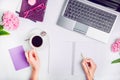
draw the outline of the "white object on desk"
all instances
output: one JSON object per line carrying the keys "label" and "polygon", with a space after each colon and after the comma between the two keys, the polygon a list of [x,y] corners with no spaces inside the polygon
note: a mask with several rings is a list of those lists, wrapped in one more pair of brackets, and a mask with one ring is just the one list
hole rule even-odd
{"label": "white object on desk", "polygon": [[17,12],[21,12],[20,11],[22,4],[22,0],[20,0],[18,5],[17,5],[16,10]]}
{"label": "white object on desk", "polygon": [[[77,77],[78,76],[84,77],[84,80],[85,80],[85,75],[82,68],[79,63],[82,61],[82,58],[80,58],[81,54],[80,52],[84,53],[82,54],[89,57],[90,58],[92,58],[97,65],[97,67],[95,75],[96,78],[99,79],[104,75],[104,72],[107,66],[107,64],[111,64],[108,62],[107,56],[109,56],[107,49],[110,49],[106,47],[108,46],[105,46],[105,44],[101,44],[97,45],[99,44],[94,44],[94,46],[92,41],[83,42],[85,41],[79,41],[81,42],[76,42],[75,51],[75,65],[74,63],[75,67],[75,69],[74,67],[75,71],[74,73]],[[96,45],[96,48],[95,46]]]}
{"label": "white object on desk", "polygon": [[[28,41],[28,45],[31,46],[30,41],[32,39],[30,38],[36,35],[38,35],[42,38],[43,42],[41,46],[35,49],[39,50],[44,48],[48,45],[47,41],[49,40],[48,37],[47,33],[44,31],[38,28],[31,30],[30,32],[26,34],[25,41]],[[41,34],[44,33],[45,33],[45,35]],[[32,48],[33,47],[31,47],[31,48]]]}
{"label": "white object on desk", "polygon": [[[89,58],[92,58],[95,62],[97,65],[97,67],[95,75],[95,79],[102,80],[103,80],[103,79],[102,75],[103,77],[106,72],[107,72],[106,69],[110,67],[108,65],[112,66],[110,62],[109,63],[109,59],[110,58],[106,57],[110,55],[108,51],[109,48],[103,44],[99,43],[99,46],[98,44],[94,44],[93,46],[93,42],[95,41],[88,41],[72,42],[66,41],[68,42],[64,41],[66,42],[60,41],[62,42],[58,41],[59,42],[55,41],[54,40],[54,45],[53,42],[51,46],[50,63],[50,73],[51,79],[49,80],[72,80],[72,79],[79,80],[79,79],[83,80],[87,79],[85,77],[85,75],[82,68],[80,62],[81,64],[82,59],[81,54],[81,52],[83,52],[85,56],[89,56]],[[70,77],[75,77],[73,78]],[[76,79],[75,78],[76,76]]]}
{"label": "white object on desk", "polygon": [[52,78],[52,80],[61,80],[65,77],[66,77],[70,76],[72,72],[71,73],[72,69],[71,71],[72,67],[72,43],[70,42],[59,42],[61,41],[58,42],[54,41],[53,43],[55,44],[51,45],[51,49],[50,60],[50,69],[49,70],[51,71],[49,71]]}
{"label": "white object on desk", "polygon": [[0,10],[6,11],[10,10],[9,11],[15,12],[20,1],[21,0],[16,0],[12,1],[8,0],[0,0]]}

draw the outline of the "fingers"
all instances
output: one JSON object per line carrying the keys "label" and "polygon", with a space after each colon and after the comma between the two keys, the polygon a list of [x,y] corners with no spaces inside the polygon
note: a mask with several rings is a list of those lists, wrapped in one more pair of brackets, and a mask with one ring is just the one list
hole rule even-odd
{"label": "fingers", "polygon": [[40,65],[40,61],[38,55],[35,50],[36,49],[33,50],[35,62],[36,60],[38,63],[38,65]]}
{"label": "fingers", "polygon": [[31,65],[32,69],[33,70],[38,71],[40,67],[40,63],[38,55],[34,49],[31,50],[25,53],[25,55],[29,64]]}
{"label": "fingers", "polygon": [[28,51],[26,51],[25,54],[26,59],[28,59]]}
{"label": "fingers", "polygon": [[38,56],[34,48],[33,50],[33,54],[35,59],[37,60],[38,58]]}
{"label": "fingers", "polygon": [[88,58],[84,58],[82,61],[82,66],[85,73],[87,79],[89,80],[93,80],[94,74],[96,69],[96,65],[92,59]]}
{"label": "fingers", "polygon": [[27,60],[30,64],[30,57],[29,59],[30,55],[29,57],[30,51],[26,51],[25,54]]}
{"label": "fingers", "polygon": [[33,50],[32,49],[29,53],[29,58],[35,60],[36,60],[37,55],[35,51]]}
{"label": "fingers", "polygon": [[[82,60],[82,66],[85,72],[88,73],[90,71],[94,72],[96,68],[96,65],[93,60],[89,58],[86,58]],[[89,71],[88,72],[88,70],[89,70]]]}
{"label": "fingers", "polygon": [[96,69],[96,65],[94,61],[90,58],[85,61],[87,62],[89,67],[94,69],[95,67]]}
{"label": "fingers", "polygon": [[31,51],[28,51],[27,56],[27,60],[29,63],[30,65],[31,63],[31,56],[30,58]]}
{"label": "fingers", "polygon": [[87,63],[86,59],[83,59],[82,62],[82,66],[85,73],[88,74],[89,73],[87,65]]}
{"label": "fingers", "polygon": [[31,50],[26,52],[25,51],[25,55],[26,57],[28,62],[30,63],[33,58],[34,60],[35,54],[34,56],[35,52],[34,54],[33,50]]}
{"label": "fingers", "polygon": [[25,55],[26,57],[29,62],[32,60],[33,61],[34,60],[35,61],[39,60],[38,54],[36,53],[35,49],[33,49],[25,53]]}

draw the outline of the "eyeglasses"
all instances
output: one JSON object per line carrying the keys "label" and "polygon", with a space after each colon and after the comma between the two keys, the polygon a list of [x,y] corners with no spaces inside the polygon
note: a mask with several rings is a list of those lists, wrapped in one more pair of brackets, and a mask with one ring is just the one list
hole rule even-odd
{"label": "eyeglasses", "polygon": [[47,7],[43,4],[45,3],[42,3],[37,6],[31,9],[24,12],[24,18],[26,18],[29,14],[31,12],[38,9],[42,10],[46,8]]}

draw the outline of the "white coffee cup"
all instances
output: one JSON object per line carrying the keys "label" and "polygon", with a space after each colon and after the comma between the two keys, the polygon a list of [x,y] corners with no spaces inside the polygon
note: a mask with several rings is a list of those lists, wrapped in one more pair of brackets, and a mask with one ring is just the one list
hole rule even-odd
{"label": "white coffee cup", "polygon": [[33,35],[32,37],[31,35],[29,42],[31,47],[34,48],[38,48],[42,46],[43,42],[43,40],[41,36],[39,35]]}

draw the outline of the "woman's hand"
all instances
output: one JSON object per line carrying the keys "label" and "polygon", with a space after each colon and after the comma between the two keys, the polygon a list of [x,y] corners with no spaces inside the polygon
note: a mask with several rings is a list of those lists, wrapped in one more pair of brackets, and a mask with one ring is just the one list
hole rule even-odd
{"label": "woman's hand", "polygon": [[86,76],[87,80],[93,80],[94,78],[94,74],[96,69],[96,65],[93,60],[89,58],[86,58],[82,60],[82,66]]}
{"label": "woman's hand", "polygon": [[38,77],[40,65],[40,61],[38,56],[35,50],[33,49],[29,51],[26,53],[27,62],[28,61],[32,68],[31,80],[38,80]]}

